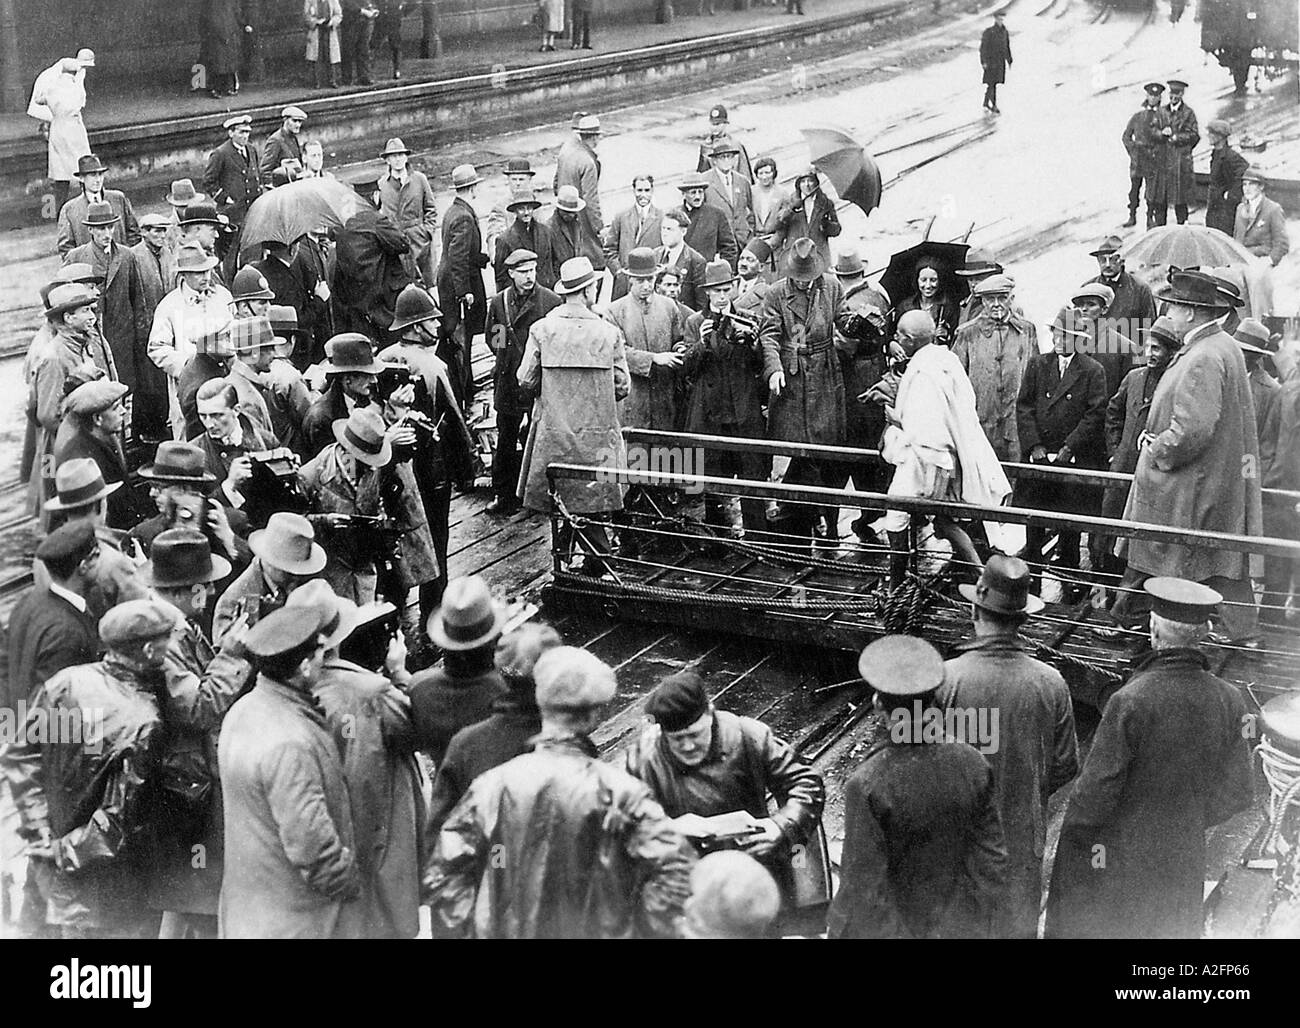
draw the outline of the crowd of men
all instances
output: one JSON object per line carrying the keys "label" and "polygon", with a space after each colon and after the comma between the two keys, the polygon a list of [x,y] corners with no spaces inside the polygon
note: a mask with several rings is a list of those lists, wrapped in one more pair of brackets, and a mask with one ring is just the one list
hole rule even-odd
{"label": "crowd of men", "polygon": [[[867,647],[859,667],[887,724],[914,719],[918,738],[874,747],[850,781],[839,893],[795,881],[819,835],[822,778],[762,723],[713,708],[708,683],[689,671],[662,681],[645,708],[654,723],[615,767],[590,740],[617,691],[614,670],[538,623],[515,627],[480,579],[448,580],[449,503],[475,480],[473,341],[482,334],[493,354],[492,516],[559,510],[561,570],[602,577],[640,545],[628,519],[647,498],[615,476],[548,482],[552,461],[622,467],[626,427],[880,449],[884,461],[791,460],[783,481],[999,507],[1013,494],[1002,462],[1133,473],[1131,489],[1021,476],[1016,505],[1239,535],[1295,535],[1295,508],[1262,503],[1261,485],[1298,489],[1296,363],[1266,324],[1239,316],[1240,289],[1206,270],[1176,270],[1154,291],[1126,270],[1116,235],[1092,250],[1099,273],[1063,300],[1047,350],[1015,301],[1015,280],[993,255],[972,247],[958,270],[919,263],[910,296],[888,297],[854,249],[830,249],[841,227],[815,168],[800,169],[786,194],[770,156],[752,160],[716,105],[699,161],[677,184],[682,204],[660,211],[651,174],[633,177],[633,205],[606,220],[601,207],[600,118],[580,111],[558,156],[549,221],[526,159],[507,164],[508,199],[480,219],[474,166],[452,170],[453,203],[442,212],[400,138],[349,179],[359,203],[342,227],[247,249],[240,232],[259,197],[290,182],[328,176],[294,106],[259,153],[248,116],[232,116],[200,183],[177,179],[166,198],[173,216],[137,215],[94,153],[77,160],[84,191],[59,213],[60,272],[42,292],[46,324],[28,350],[32,502],[48,530],[36,552],[37,583],[10,618],[6,707],[25,710],[28,733],[2,759],[28,862],[24,930],[81,935],[414,937],[424,903],[435,934],[497,936],[763,935],[791,929],[805,906],[828,901],[831,936],[1030,936],[1038,933],[1046,798],[1078,773],[1048,906],[1048,935],[1198,934],[1203,830],[1250,803],[1249,760],[1233,719],[1241,702],[1195,650],[1209,631],[1247,645],[1257,638],[1257,593],[1246,554],[1161,541],[1090,538],[1087,575],[1079,530],[1030,528],[1021,558],[1006,556],[998,525],[935,516],[934,532],[952,544],[976,639],[947,664],[922,640],[893,636]],[[1149,625],[1153,655],[1111,703],[1081,772],[1065,683],[1014,641],[1034,613],[1050,535],[1067,594],[1092,587],[1121,623]],[[722,536],[794,536],[807,548],[839,539],[839,507],[743,502],[735,525],[723,496],[705,495],[704,522]],[[1003,743],[995,756],[919,736],[924,711],[957,707],[999,710]],[[859,510],[850,530],[864,546],[888,548],[891,588],[905,584],[920,522],[904,512]],[[773,470],[761,457],[706,450],[705,474],[765,480]],[[94,709],[103,745],[75,745],[35,730]],[[1264,611],[1283,618],[1293,585],[1290,562],[1273,560],[1265,574]],[[1115,873],[1099,878],[1081,871],[1098,840],[1112,840]],[[1196,678],[1200,708],[1144,702]],[[971,286],[962,304],[942,294],[941,272],[953,271]],[[700,820],[741,813],[741,826],[700,832]],[[696,859],[722,836],[741,849]]]}

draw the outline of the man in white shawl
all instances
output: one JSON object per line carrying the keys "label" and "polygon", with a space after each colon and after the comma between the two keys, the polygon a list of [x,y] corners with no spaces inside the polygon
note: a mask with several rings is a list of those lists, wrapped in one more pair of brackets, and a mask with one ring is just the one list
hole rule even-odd
{"label": "man in white shawl", "polygon": [[[956,501],[987,506],[1001,506],[1011,493],[1011,486],[981,426],[973,390],[960,362],[946,346],[934,341],[935,324],[929,313],[909,310],[899,320],[890,350],[893,360],[907,363],[901,380],[890,374],[862,397],[884,404],[887,421],[881,453],[896,468],[888,491],[889,495]],[[890,590],[902,585],[909,563],[911,514],[891,508],[884,518],[891,546]],[[950,516],[933,516],[935,535],[948,541],[973,582],[983,566],[968,534]],[[891,378],[896,382],[896,395],[891,396]]]}

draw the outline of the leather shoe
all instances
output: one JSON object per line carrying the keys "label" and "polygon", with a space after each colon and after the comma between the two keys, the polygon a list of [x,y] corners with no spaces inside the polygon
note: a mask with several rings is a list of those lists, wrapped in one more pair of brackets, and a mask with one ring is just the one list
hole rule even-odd
{"label": "leather shoe", "polygon": [[518,501],[499,497],[493,501],[485,508],[485,512],[490,516],[510,516],[522,509],[522,504]]}

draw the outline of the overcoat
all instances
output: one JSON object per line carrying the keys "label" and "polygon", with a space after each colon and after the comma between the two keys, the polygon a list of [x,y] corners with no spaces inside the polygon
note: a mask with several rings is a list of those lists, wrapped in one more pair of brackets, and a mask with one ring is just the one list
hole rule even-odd
{"label": "overcoat", "polygon": [[8,620],[7,629],[8,674],[0,681],[0,696],[5,710],[15,710],[19,700],[29,700],[36,688],[57,672],[69,666],[90,663],[99,653],[97,619],[92,612],[79,610],[63,596],[51,592],[48,588],[35,587],[21,597]]}
{"label": "overcoat", "polygon": [[332,292],[336,302],[337,331],[359,331],[377,340],[393,321],[396,298],[403,288],[413,280],[408,268],[410,244],[394,223],[377,210],[366,206],[345,223],[336,247]]}
{"label": "overcoat", "polygon": [[219,753],[222,787],[226,800],[228,874],[222,884],[219,919],[222,938],[332,938],[358,935],[361,920],[354,904],[361,895],[361,877],[356,861],[354,832],[342,760],[323,713],[308,695],[260,675],[253,690],[236,702],[222,727]]}
{"label": "overcoat", "polygon": [[203,188],[217,206],[218,212],[226,214],[234,225],[241,225],[250,205],[261,194],[263,187],[259,165],[260,158],[257,147],[249,141],[242,156],[230,138],[210,152],[203,179]]}
{"label": "overcoat", "polygon": [[1155,141],[1158,131],[1157,121],[1159,116],[1158,107],[1144,105],[1130,117],[1121,136],[1121,140],[1130,158],[1130,179],[1148,178],[1152,173],[1159,150]]}
{"label": "overcoat", "polygon": [[82,113],[87,101],[84,83],[73,76],[58,74],[37,81],[29,107],[29,114],[49,124],[48,151],[48,177],[55,181],[70,181],[75,175],[80,158],[91,152],[88,136]]}
{"label": "overcoat", "polygon": [[467,349],[472,336],[483,332],[486,306],[486,292],[482,272],[490,261],[483,249],[483,240],[476,212],[464,198],[457,197],[446,212],[442,228],[442,255],[437,271],[437,287],[443,313],[443,327],[448,334],[461,323],[461,297],[473,295],[473,303],[464,313],[465,336]]}
{"label": "overcoat", "polygon": [[[95,461],[106,484],[123,483],[127,482],[127,469],[119,440],[115,437],[111,442],[106,442],[71,419],[66,419],[56,442],[54,457],[56,468],[67,461],[75,459],[90,459]],[[139,518],[135,510],[131,489],[119,488],[105,500],[106,524],[117,529],[129,529]]]}
{"label": "overcoat", "polygon": [[[778,232],[783,234],[786,253],[795,240],[806,237],[813,241],[825,272],[832,267],[829,239],[837,237],[841,234],[842,229],[834,206],[824,192],[819,189],[815,192],[811,218],[806,209],[805,202],[791,196],[777,218]],[[784,271],[784,263],[777,263],[778,275]]]}
{"label": "overcoat", "polygon": [[684,380],[681,369],[655,365],[652,358],[656,354],[672,350],[685,339],[685,321],[681,316],[679,307],[668,297],[652,292],[644,305],[630,294],[614,302],[606,309],[605,318],[620,330],[624,338],[625,354],[631,378],[629,394],[619,406],[619,421],[623,427],[670,431],[680,431],[684,410]]}
{"label": "overcoat", "polygon": [[273,172],[280,168],[283,160],[294,160],[302,165],[302,141],[298,135],[288,132],[283,127],[270,134],[264,143],[259,167],[261,176],[265,181],[270,182]]}
{"label": "overcoat", "polygon": [[[68,200],[59,211],[57,247],[61,257],[73,248],[87,244],[91,241],[90,230],[85,225],[89,203],[84,190],[81,194]],[[113,227],[113,240],[119,244],[129,248],[141,243],[141,234],[132,204],[122,191],[104,188],[102,192],[102,200],[111,206],[118,219]]]}
{"label": "overcoat", "polygon": [[1265,428],[1273,414],[1273,408],[1280,398],[1280,385],[1261,365],[1257,365],[1247,373],[1252,397],[1255,406],[1257,434],[1262,441]]}
{"label": "overcoat", "polygon": [[734,273],[739,251],[739,247],[728,215],[725,211],[707,201],[688,213],[691,222],[684,235],[686,245],[697,251],[708,261],[719,259],[726,260]]}
{"label": "overcoat", "polygon": [[114,240],[107,252],[91,243],[76,247],[64,255],[64,263],[80,262],[89,264],[95,272],[104,275],[99,310],[102,335],[112,352],[119,380],[132,391],[131,402],[135,402],[135,393],[143,377],[147,377],[151,386],[156,380],[158,370],[147,357],[147,345],[152,323],[152,315],[145,296],[143,279],[137,266],[134,253]]}
{"label": "overcoat", "polygon": [[1001,84],[1005,82],[1006,67],[1013,63],[1008,31],[1005,25],[995,25],[985,28],[981,36],[980,49],[980,59],[983,70],[983,83],[988,84]]}
{"label": "overcoat", "polygon": [[[1051,454],[1068,445],[1073,457],[1067,467],[1099,471],[1105,464],[1104,423],[1107,399],[1105,374],[1100,364],[1085,353],[1074,353],[1062,377],[1056,352],[1030,356],[1017,403],[1017,422],[1021,451],[1025,457],[1040,444]],[[1078,514],[1097,514],[1102,499],[1098,488],[1057,481],[1025,478],[1017,484],[1015,505]]]}
{"label": "overcoat", "polygon": [[1229,235],[1233,234],[1236,210],[1242,199],[1242,176],[1249,166],[1247,159],[1231,147],[1226,145],[1220,148],[1213,149],[1211,153],[1205,224]]}
{"label": "overcoat", "polygon": [[734,322],[727,320],[718,325],[705,337],[700,330],[707,315],[703,312],[695,312],[686,321],[687,349],[683,356],[682,371],[689,381],[685,413],[684,430],[692,433],[761,438],[764,432],[762,402],[767,392],[765,383],[760,380],[763,367],[763,357],[757,338],[737,334]]}
{"label": "overcoat", "polygon": [[[1084,285],[1096,283],[1104,284],[1114,292],[1114,297],[1104,316],[1108,326],[1130,340],[1137,340],[1157,317],[1157,307],[1150,287],[1125,269],[1116,278],[1108,278],[1098,275],[1088,280]],[[1118,386],[1118,378],[1113,385]],[[1105,368],[1107,362],[1101,361]]]}
{"label": "overcoat", "polygon": [[[306,30],[305,61],[315,64],[321,55],[320,45],[321,27],[317,25],[317,20],[325,15],[321,11],[319,0],[304,0],[303,14]],[[328,7],[328,62],[335,65],[341,62],[341,48],[339,28],[342,22],[343,12],[339,0],[326,0]]]}
{"label": "overcoat", "polygon": [[[630,377],[622,332],[589,309],[565,302],[532,326],[517,377],[521,386],[536,393],[520,478],[520,498],[530,510],[549,512],[552,508],[546,471],[547,464],[560,461],[622,468],[626,460],[617,405],[630,391]],[[557,482],[557,492],[568,511],[582,513],[621,510],[625,486],[611,477],[606,481],[582,482],[570,480]]]}
{"label": "overcoat", "polygon": [[485,330],[487,341],[495,356],[494,380],[494,408],[497,412],[515,416],[526,414],[532,409],[533,396],[519,385],[517,373],[523,358],[531,326],[562,303],[560,297],[539,282],[528,297],[521,299],[512,284],[492,298],[489,305]]}
{"label": "overcoat", "polygon": [[1252,798],[1250,743],[1244,701],[1235,689],[1210,673],[1207,657],[1192,648],[1152,652],[1129,681],[1109,698],[1063,821],[1049,893],[1045,936],[1061,938],[1198,938],[1202,932],[1206,860],[1205,831],[1250,805]]}
{"label": "overcoat", "polygon": [[526,228],[517,218],[497,237],[493,267],[495,280],[498,293],[510,286],[512,281],[508,270],[505,265],[506,258],[517,249],[525,249],[537,254],[537,285],[549,290],[553,289],[558,276],[559,263],[555,258],[553,238],[550,225],[535,218]]}
{"label": "overcoat", "polygon": [[[411,256],[426,283],[432,285],[436,277],[435,268],[438,251],[438,216],[434,191],[427,177],[418,170],[408,169],[406,183],[401,183],[390,173],[379,180],[380,209],[401,231],[410,245]],[[444,303],[453,302],[450,294],[444,294]],[[446,231],[443,232],[442,246],[446,246]]]}
{"label": "overcoat", "polygon": [[[1153,144],[1162,150],[1157,157],[1153,176],[1148,186],[1149,197],[1154,197],[1156,205],[1189,205],[1194,189],[1193,160],[1192,153],[1200,138],[1196,115],[1192,109],[1184,103],[1175,112],[1167,105],[1160,109],[1160,114],[1153,127]],[[1166,137],[1162,134],[1165,127],[1172,128],[1172,135]]]}
{"label": "overcoat", "polygon": [[203,55],[209,76],[235,75],[239,68],[242,48],[243,30],[240,0],[210,0],[204,6],[203,35]]}
{"label": "overcoat", "polygon": [[[1191,331],[1166,370],[1153,397],[1146,431],[1157,438],[1140,451],[1124,519],[1175,527],[1244,535],[1262,534],[1259,453],[1254,405],[1241,350],[1216,321]],[[1128,542],[1128,566],[1149,575],[1168,575],[1201,582],[1212,577],[1243,578],[1248,572],[1247,558],[1243,554],[1138,538]],[[1256,473],[1246,474],[1252,461]]]}
{"label": "overcoat", "polygon": [[801,292],[786,278],[774,283],[763,303],[760,338],[763,355],[763,376],[765,384],[778,369],[784,372],[786,382],[779,395],[769,399],[768,432],[770,438],[827,445],[843,445],[846,429],[844,384],[839,358],[834,346],[834,319],[842,298],[839,283],[827,274],[813,280],[807,292]]}
{"label": "overcoat", "polygon": [[[631,250],[642,247],[657,248],[663,245],[660,230],[663,213],[652,203],[644,209],[644,217],[640,216],[642,209],[635,204],[617,214],[606,229],[603,244],[606,266],[614,277],[612,300],[618,300],[628,292],[629,282],[623,271]],[[539,282],[541,268],[539,263]]]}
{"label": "overcoat", "polygon": [[969,378],[976,397],[978,418],[1000,461],[1019,461],[1021,457],[1016,408],[1024,373],[1030,357],[1038,352],[1037,332],[1033,323],[1012,313],[1005,322],[997,322],[983,310],[980,315],[957,330],[952,349]]}
{"label": "overcoat", "polygon": [[1077,740],[1070,692],[1059,671],[1030,656],[1019,640],[988,636],[962,644],[959,655],[947,661],[939,699],[946,709],[998,712],[998,740],[984,755],[993,769],[994,797],[1002,822],[1007,850],[1007,931],[1012,937],[1035,938],[1043,892],[1043,865],[1050,796],[1078,774]]}
{"label": "overcoat", "polygon": [[488,717],[496,701],[506,695],[507,687],[499,671],[494,666],[475,673],[452,672],[444,663],[414,674],[408,688],[416,747],[429,755],[435,764],[441,764],[450,741],[457,732]]}
{"label": "overcoat", "polygon": [[[677,270],[680,280],[679,302],[692,310],[701,310],[707,303],[707,298],[704,292],[703,283],[707,262],[703,256],[688,244],[684,244],[672,266]],[[666,247],[661,246],[656,249],[656,260],[658,265],[664,265],[667,258]]]}
{"label": "overcoat", "polygon": [[558,152],[553,188],[557,194],[561,186],[570,185],[575,187],[586,206],[579,216],[587,222],[594,237],[600,239],[605,228],[600,204],[599,183],[601,164],[597,155],[587,144],[576,138],[570,138],[563,143]]}
{"label": "overcoat", "polygon": [[755,232],[756,224],[752,204],[752,188],[750,182],[739,169],[732,172],[729,190],[723,183],[721,174],[715,169],[711,169],[703,175],[710,182],[706,192],[706,201],[724,212],[729,219],[738,248],[743,248]]}
{"label": "overcoat", "polygon": [[572,215],[556,212],[547,225],[550,232],[553,258],[557,270],[568,260],[578,256],[586,256],[598,272],[604,269],[606,259],[600,238],[592,229],[581,213]]}
{"label": "overcoat", "polygon": [[[1136,469],[1139,451],[1138,442],[1140,435],[1145,431],[1155,387],[1163,373],[1163,369],[1156,374],[1149,366],[1141,366],[1130,371],[1106,406],[1105,429],[1110,471],[1131,475]],[[1129,483],[1105,489],[1101,511],[1104,517],[1120,518],[1123,514],[1130,488]]]}

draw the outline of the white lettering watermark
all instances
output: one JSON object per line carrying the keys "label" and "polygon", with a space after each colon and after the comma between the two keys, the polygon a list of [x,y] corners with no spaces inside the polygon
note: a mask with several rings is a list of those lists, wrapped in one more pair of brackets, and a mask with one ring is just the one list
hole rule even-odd
{"label": "white lettering watermark", "polygon": [[51,968],[50,996],[55,999],[130,999],[134,1008],[143,1009],[151,1005],[151,965],[83,965],[74,957],[68,965],[59,964]]}
{"label": "white lettering watermark", "polygon": [[997,752],[999,747],[999,712],[997,708],[948,708],[926,707],[917,699],[910,708],[896,708],[889,713],[889,736],[894,743],[933,744],[954,741],[967,743],[985,755]]}

